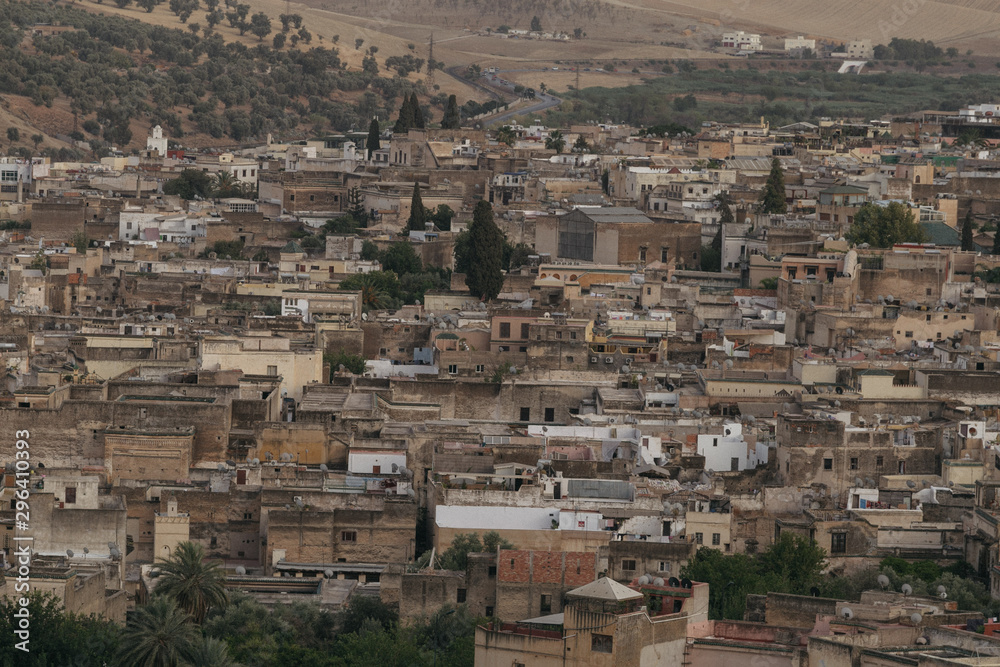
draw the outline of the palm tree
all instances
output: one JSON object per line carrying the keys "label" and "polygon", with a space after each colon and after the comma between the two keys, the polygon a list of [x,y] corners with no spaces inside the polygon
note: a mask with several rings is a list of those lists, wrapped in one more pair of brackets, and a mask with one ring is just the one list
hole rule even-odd
{"label": "palm tree", "polygon": [[206,563],[203,546],[189,542],[181,542],[168,559],[159,559],[159,580],[155,589],[155,594],[170,597],[200,625],[204,620],[210,608],[224,608],[229,604],[224,582],[224,575],[218,563]]}
{"label": "palm tree", "polygon": [[516,135],[512,127],[508,125],[503,125],[498,131],[496,137],[497,141],[512,147],[516,139]]}
{"label": "palm tree", "polygon": [[379,310],[383,308],[389,296],[382,279],[370,273],[358,274],[353,282],[351,289],[358,289],[361,293],[361,299],[364,310]]}
{"label": "palm tree", "polygon": [[545,140],[545,148],[553,150],[557,153],[561,153],[565,149],[566,141],[560,130],[553,130]]}
{"label": "palm tree", "polygon": [[226,642],[213,638],[206,637],[193,645],[187,656],[187,664],[191,667],[240,667],[230,656]]}
{"label": "palm tree", "polygon": [[218,171],[215,176],[213,185],[216,197],[227,197],[231,196],[234,189],[240,185],[234,176],[231,171]]}
{"label": "palm tree", "polygon": [[164,597],[156,597],[148,604],[137,609],[128,623],[123,633],[120,648],[119,664],[134,667],[175,667],[183,662],[188,656],[197,638],[197,631],[188,614],[179,609],[173,601]]}

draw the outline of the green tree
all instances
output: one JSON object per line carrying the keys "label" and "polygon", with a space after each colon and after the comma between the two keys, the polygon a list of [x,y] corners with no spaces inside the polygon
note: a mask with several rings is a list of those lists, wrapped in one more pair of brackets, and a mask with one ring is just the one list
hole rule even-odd
{"label": "green tree", "polygon": [[1000,227],[994,233],[993,241],[993,245],[991,251],[991,255],[1000,255]]}
{"label": "green tree", "polygon": [[380,150],[381,146],[380,141],[380,129],[378,120],[376,118],[372,118],[369,126],[368,135],[366,141],[367,158],[371,160],[373,152]]}
{"label": "green tree", "polygon": [[761,212],[767,214],[784,214],[787,210],[787,205],[785,196],[784,175],[780,162],[777,158],[773,158],[770,173],[758,200]]}
{"label": "green tree", "polygon": [[187,661],[184,667],[238,667],[237,663],[230,656],[227,643],[223,640],[207,637],[203,637],[193,642],[187,653]]}
{"label": "green tree", "polygon": [[434,223],[436,228],[443,231],[449,231],[451,228],[451,223],[456,214],[447,204],[440,204],[430,215],[430,220]]}
{"label": "green tree", "polygon": [[541,32],[542,28],[540,19],[537,15],[532,17],[530,24],[530,30],[533,32]]}
{"label": "green tree", "polygon": [[213,178],[208,174],[200,170],[190,169],[184,169],[179,176],[164,183],[163,188],[164,193],[170,195],[176,195],[186,200],[192,200],[197,197],[206,198],[211,197],[213,190]]}
{"label": "green tree", "polygon": [[787,592],[800,591],[804,594],[820,581],[820,576],[826,557],[826,552],[811,539],[786,532],[777,540],[758,556],[758,564],[760,572],[771,580],[773,586],[787,586]]}
{"label": "green tree", "polygon": [[411,104],[410,97],[404,95],[403,101],[398,114],[397,120],[393,128],[393,133],[403,134],[407,133],[414,126],[415,118],[415,112]]}
{"label": "green tree", "polygon": [[361,295],[361,300],[364,311],[379,310],[389,307],[391,301],[399,290],[398,278],[393,272],[375,271],[371,272],[351,275],[340,283],[339,289],[349,291],[359,291]]}
{"label": "green tree", "polygon": [[716,204],[720,214],[720,218],[719,219],[721,224],[731,224],[735,222],[735,218],[731,206],[732,202],[728,192],[720,192],[715,198]]}
{"label": "green tree", "polygon": [[427,211],[423,205],[420,190],[419,182],[414,182],[413,192],[411,198],[410,214],[407,220],[406,231],[424,231],[427,218]]}
{"label": "green tree", "polygon": [[44,140],[44,136],[41,134],[33,134],[30,138],[35,147],[36,152],[39,146]]}
{"label": "green tree", "polygon": [[423,268],[421,258],[416,254],[413,244],[407,241],[401,241],[392,244],[380,257],[383,270],[392,271],[398,276],[420,273]]}
{"label": "green tree", "polygon": [[761,280],[759,284],[761,289],[769,290],[773,290],[777,288],[777,277],[768,277]]}
{"label": "green tree", "polygon": [[847,240],[856,245],[867,243],[871,248],[888,248],[898,243],[921,243],[927,241],[927,236],[923,229],[918,225],[910,208],[898,202],[891,202],[885,207],[871,203],[866,203],[855,213],[854,220],[846,235]]}
{"label": "green tree", "polygon": [[333,374],[337,373],[342,368],[356,375],[363,375],[366,369],[366,365],[364,357],[348,353],[344,348],[340,348],[339,352],[335,353],[328,353],[324,354],[324,362],[329,365],[331,373],[331,382]]}
{"label": "green tree", "polygon": [[27,606],[30,622],[30,655],[14,647],[15,643],[22,640],[15,635],[15,630],[20,630],[19,620],[14,614],[21,609],[17,595],[0,597],[0,636],[5,637],[0,643],[0,665],[91,665],[114,664],[117,654],[122,631],[117,624],[94,617],[83,617],[67,613],[59,599],[49,593],[33,592],[27,595]]}
{"label": "green tree", "polygon": [[511,146],[516,142],[516,134],[511,126],[507,125],[503,125],[498,131],[496,136],[496,140],[501,143]]}
{"label": "green tree", "polygon": [[584,135],[580,134],[574,142],[573,149],[574,152],[582,153],[586,153],[590,152],[591,148]]}
{"label": "green tree", "polygon": [[760,579],[753,556],[739,553],[728,555],[717,549],[702,546],[681,570],[681,577],[709,584],[709,617],[715,619],[742,619],[745,608],[747,594],[763,592]]}
{"label": "green tree", "polygon": [[461,121],[456,95],[450,95],[447,101],[447,105],[441,125],[442,129],[459,129]]}
{"label": "green tree", "polygon": [[9,127],[7,130],[7,135],[8,141],[12,144],[18,142],[20,139],[20,133],[18,128],[13,127]]}
{"label": "green tree", "polygon": [[189,615],[177,607],[174,601],[165,597],[157,596],[147,604],[138,608],[131,617],[123,633],[119,658],[119,664],[146,667],[174,667],[185,663],[194,650],[198,635],[197,630]]}
{"label": "green tree", "polygon": [[256,36],[257,36],[259,41],[263,41],[264,37],[265,37],[272,32],[272,27],[270,18],[264,12],[258,12],[251,16],[250,25],[250,32]]}
{"label": "green tree", "polygon": [[961,229],[961,251],[975,251],[974,234],[974,225],[971,208],[970,209],[965,217]]}
{"label": "green tree", "polygon": [[417,97],[416,92],[412,92],[410,98],[410,104],[413,115],[413,123],[412,127],[418,129],[425,129],[425,119]]}
{"label": "green tree", "polygon": [[358,223],[360,227],[367,227],[369,219],[368,213],[365,209],[364,197],[359,187],[355,186],[348,189],[347,196],[347,211]]}
{"label": "green tree", "polygon": [[391,630],[398,624],[399,620],[398,612],[377,597],[357,595],[351,597],[340,615],[342,633],[352,633],[361,630],[367,621],[374,621],[385,630]]}
{"label": "green tree", "polygon": [[566,141],[560,130],[553,130],[545,140],[545,149],[554,150],[557,154],[562,152],[565,149]]}
{"label": "green tree", "polygon": [[89,245],[89,242],[84,231],[78,231],[73,236],[71,242],[79,254],[85,254]]}
{"label": "green tree", "polygon": [[379,259],[380,254],[376,244],[369,240],[363,240],[362,247],[360,255],[362,260],[371,261]]}
{"label": "green tree", "polygon": [[472,222],[469,227],[468,246],[469,261],[467,266],[466,283],[473,296],[488,301],[493,300],[500,292],[503,286],[502,258],[504,238],[494,220],[492,207],[487,201],[479,201],[474,209]]}
{"label": "green tree", "polygon": [[179,607],[191,616],[195,623],[201,624],[210,609],[224,609],[229,602],[225,587],[225,576],[219,564],[206,562],[203,546],[190,542],[181,542],[167,559],[159,559],[158,566],[160,573],[155,591],[157,595],[165,596],[175,600]]}

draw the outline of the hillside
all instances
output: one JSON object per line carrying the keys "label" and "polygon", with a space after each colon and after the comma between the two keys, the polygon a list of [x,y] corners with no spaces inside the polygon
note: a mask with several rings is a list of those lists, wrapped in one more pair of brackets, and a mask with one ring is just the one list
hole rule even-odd
{"label": "hillside", "polygon": [[142,146],[148,129],[158,123],[182,145],[231,145],[261,140],[270,132],[280,137],[297,138],[366,127],[372,115],[385,119],[393,115],[403,95],[416,91],[429,105],[432,116],[440,117],[445,101],[443,90],[434,90],[404,63],[402,74],[385,67],[385,56],[376,59],[362,50],[292,28],[288,34],[303,34],[296,48],[273,48],[273,34],[279,34],[282,25],[276,20],[266,42],[222,24],[210,31],[201,14],[190,15],[186,24],[166,15],[166,2],[151,11],[93,5],[86,12],[78,7],[6,0],[0,3],[0,84],[0,129],[15,128],[14,152],[28,153],[39,130],[45,135],[37,147],[62,150],[61,157],[71,157],[71,144],[51,138],[58,134],[100,154],[111,145],[126,149]]}

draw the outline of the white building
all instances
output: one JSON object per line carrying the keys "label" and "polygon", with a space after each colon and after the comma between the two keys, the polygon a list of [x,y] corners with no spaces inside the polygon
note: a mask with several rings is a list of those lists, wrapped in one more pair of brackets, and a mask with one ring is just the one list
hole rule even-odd
{"label": "white building", "polygon": [[734,422],[723,424],[723,434],[699,434],[697,442],[697,453],[705,457],[705,469],[716,471],[741,471],[755,468],[768,462],[768,450],[766,445],[758,443],[754,444],[749,443],[744,439],[741,424]]}
{"label": "white building", "polygon": [[794,38],[786,38],[784,41],[784,51],[791,51],[803,49],[809,49],[815,51],[816,45],[816,41],[813,39],[807,39],[802,36],[798,36]]}
{"label": "white building", "polygon": [[147,139],[146,150],[152,152],[158,152],[160,156],[166,156],[168,148],[168,139],[163,136],[162,128],[158,125],[152,129],[151,135]]}
{"label": "white building", "polygon": [[734,32],[724,33],[722,37],[722,46],[728,48],[732,48],[743,51],[762,51],[762,46],[760,34],[753,34],[742,31]]}
{"label": "white building", "polygon": [[874,58],[874,48],[871,40],[857,40],[849,42],[846,46],[846,50],[847,58],[852,59],[869,59]]}

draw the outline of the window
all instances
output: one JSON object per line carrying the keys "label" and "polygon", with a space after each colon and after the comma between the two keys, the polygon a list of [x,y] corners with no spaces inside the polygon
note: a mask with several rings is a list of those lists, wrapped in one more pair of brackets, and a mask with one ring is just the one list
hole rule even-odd
{"label": "window", "polygon": [[449,364],[448,369],[448,373],[452,375],[453,375],[457,374],[458,370],[457,364]]}
{"label": "window", "polygon": [[712,545],[717,546],[721,544],[721,537],[720,533],[713,533],[712,538]]}
{"label": "window", "polygon": [[253,519],[253,515],[252,512],[245,512],[243,515],[244,520],[248,521]]}
{"label": "window", "polygon": [[[491,617],[493,616],[493,612],[494,610],[492,606],[486,606],[485,609],[485,613],[486,617]],[[523,662],[522,664],[521,662],[520,667],[524,667]]]}
{"label": "window", "polygon": [[905,333],[905,337],[908,338],[913,338],[913,332],[911,331],[906,331]]}
{"label": "window", "polygon": [[824,470],[832,470],[833,468],[833,459],[831,458],[824,458],[823,462],[823,466]]}
{"label": "window", "polygon": [[658,572],[670,572],[670,563],[667,561],[660,561],[658,564]]}
{"label": "window", "polygon": [[622,571],[635,571],[636,567],[636,559],[624,559],[621,561]]}
{"label": "window", "polygon": [[859,468],[859,459],[856,457],[851,457],[850,462],[850,470],[858,470]]}
{"label": "window", "polygon": [[842,554],[847,552],[846,543],[847,533],[835,533],[831,535],[831,547],[830,552],[835,554],[838,553]]}
{"label": "window", "polygon": [[481,373],[485,371],[485,365],[481,364],[477,364],[475,368],[477,373]]}
{"label": "window", "polygon": [[522,323],[520,329],[520,339],[529,339],[529,323]]}
{"label": "window", "polygon": [[459,588],[457,591],[457,596],[456,601],[460,604],[465,602],[467,594],[467,589],[463,588]]}
{"label": "window", "polygon": [[267,368],[267,375],[270,376],[277,376],[278,374],[277,366],[275,365],[269,365]]}
{"label": "window", "polygon": [[699,532],[695,532],[695,543],[699,545],[703,544],[703,533]]}
{"label": "window", "polygon": [[76,504],[76,495],[77,490],[75,486],[66,486],[64,492],[64,500],[65,504]]}
{"label": "window", "polygon": [[540,597],[540,614],[550,614],[552,610],[552,596],[550,595],[542,594]]}
{"label": "window", "polygon": [[898,473],[901,474],[905,474],[906,470],[905,469],[906,466],[905,461],[901,460],[899,461],[898,462]]}
{"label": "window", "polygon": [[876,459],[876,466],[877,468],[881,468],[884,464],[884,457],[882,456],[877,456]]}
{"label": "window", "polygon": [[497,567],[495,566],[489,566],[488,569],[488,576],[491,577],[496,577],[497,573]]}
{"label": "window", "polygon": [[613,637],[608,635],[592,634],[592,644],[591,648],[592,652],[596,652],[610,654],[613,652]]}
{"label": "window", "polygon": [[519,420],[523,422],[530,421],[530,407],[520,407],[520,413]]}
{"label": "window", "polygon": [[499,333],[500,338],[510,338],[510,332],[511,330],[509,322],[500,322]]}
{"label": "window", "polygon": [[[639,261],[642,263],[646,263],[646,249],[640,249],[639,257]],[[654,208],[654,210],[659,210],[656,208]]]}
{"label": "window", "polygon": [[357,531],[342,531],[341,536],[341,542],[348,542],[357,543]]}
{"label": "window", "polygon": [[554,422],[554,408],[546,407],[544,410],[544,420],[547,422]]}
{"label": "window", "polygon": [[668,259],[668,249],[666,248],[661,248],[660,261],[663,263],[667,263]]}

